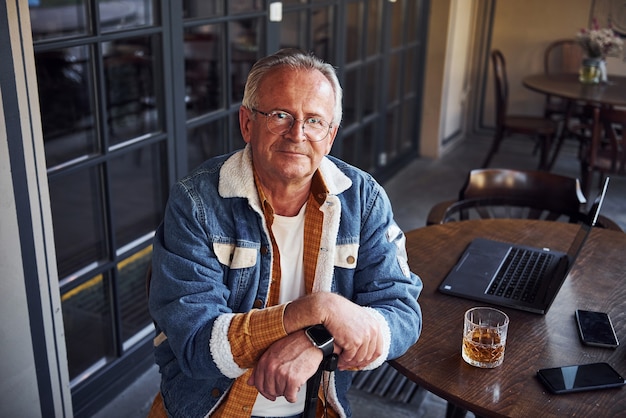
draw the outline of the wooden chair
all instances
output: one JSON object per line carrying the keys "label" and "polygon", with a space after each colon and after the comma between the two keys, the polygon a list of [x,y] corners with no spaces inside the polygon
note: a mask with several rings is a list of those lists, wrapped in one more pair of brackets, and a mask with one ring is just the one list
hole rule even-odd
{"label": "wooden chair", "polygon": [[[544,117],[554,119],[558,124],[558,137],[555,148],[548,166],[550,170],[556,161],[565,139],[572,138],[580,141],[585,132],[589,132],[591,127],[592,107],[585,103],[553,96],[548,94],[545,101],[544,112]],[[572,73],[577,74],[585,54],[578,41],[574,39],[560,39],[549,44],[544,53],[544,74]]]}
{"label": "wooden chair", "polygon": [[601,184],[607,174],[626,175],[626,109],[610,108],[594,108],[593,133],[590,140],[583,144],[580,157],[582,182],[585,193],[589,193],[592,179],[595,172],[600,173],[599,184]]}
{"label": "wooden chair", "polygon": [[[574,39],[562,39],[550,43],[544,52],[544,74],[567,73],[578,73],[582,60],[584,57],[584,52],[578,42]],[[559,119],[564,119],[568,110],[569,101],[556,97],[547,94],[544,111],[544,116],[548,118],[556,115]]]}
{"label": "wooden chair", "polygon": [[508,84],[505,59],[502,53],[498,50],[494,50],[491,54],[495,83],[496,109],[496,130],[491,147],[482,165],[483,168],[488,167],[493,157],[498,151],[500,144],[506,135],[515,134],[520,134],[530,136],[534,138],[538,147],[540,148],[540,160],[538,166],[539,169],[549,169],[549,163],[548,158],[550,151],[552,141],[556,134],[557,130],[557,123],[553,120],[542,117],[515,115],[511,115],[507,114],[508,99]]}
{"label": "wooden chair", "polygon": [[[441,202],[432,207],[427,218],[427,225],[440,224],[453,221],[496,218],[512,218],[535,219],[576,223],[586,223],[591,222],[583,210],[586,201],[578,179],[559,175],[543,171],[525,171],[505,169],[476,169],[470,171],[465,183],[459,193],[458,199]],[[608,218],[601,216],[596,226],[622,231],[620,227],[613,221]]]}

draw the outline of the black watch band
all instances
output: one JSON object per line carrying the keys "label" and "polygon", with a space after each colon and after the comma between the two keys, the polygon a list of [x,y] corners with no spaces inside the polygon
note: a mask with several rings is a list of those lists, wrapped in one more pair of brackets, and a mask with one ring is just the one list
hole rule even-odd
{"label": "black watch band", "polygon": [[319,324],[306,328],[305,333],[314,346],[322,350],[324,358],[326,358],[333,354],[334,348],[334,338],[323,325]]}

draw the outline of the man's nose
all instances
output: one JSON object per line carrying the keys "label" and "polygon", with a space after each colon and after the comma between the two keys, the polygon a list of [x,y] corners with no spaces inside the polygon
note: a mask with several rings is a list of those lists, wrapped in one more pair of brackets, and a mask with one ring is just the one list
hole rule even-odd
{"label": "man's nose", "polygon": [[295,119],[290,129],[287,134],[291,139],[292,137],[295,141],[299,142],[307,140],[305,132],[305,120]]}

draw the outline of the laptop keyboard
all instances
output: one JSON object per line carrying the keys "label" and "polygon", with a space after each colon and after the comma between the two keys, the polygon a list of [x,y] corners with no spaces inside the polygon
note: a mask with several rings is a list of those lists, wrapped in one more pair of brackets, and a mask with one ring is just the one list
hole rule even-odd
{"label": "laptop keyboard", "polygon": [[540,253],[518,248],[512,248],[493,281],[487,292],[489,294],[532,303],[536,297],[542,277],[543,277],[549,264],[554,257],[552,254]]}

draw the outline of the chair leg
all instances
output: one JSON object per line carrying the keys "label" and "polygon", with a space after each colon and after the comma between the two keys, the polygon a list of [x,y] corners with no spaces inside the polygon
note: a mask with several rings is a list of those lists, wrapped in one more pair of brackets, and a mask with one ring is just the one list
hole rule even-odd
{"label": "chair leg", "polygon": [[582,164],[581,167],[581,185],[582,191],[585,197],[588,197],[589,195],[591,183],[593,176],[593,171],[588,168],[586,164]]}
{"label": "chair leg", "polygon": [[551,168],[551,163],[548,162],[551,147],[552,143],[552,136],[546,136],[544,137],[540,137],[541,144],[540,153],[540,157],[538,167],[539,170],[549,171]]}
{"label": "chair leg", "polygon": [[504,135],[503,130],[497,129],[492,143],[487,155],[481,167],[484,168],[488,167],[494,155],[498,152],[500,144]]}
{"label": "chair leg", "polygon": [[548,164],[547,171],[551,171],[557,159],[564,141],[565,137],[563,133],[561,133],[558,138],[556,144],[555,148]]}

